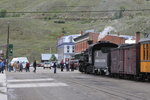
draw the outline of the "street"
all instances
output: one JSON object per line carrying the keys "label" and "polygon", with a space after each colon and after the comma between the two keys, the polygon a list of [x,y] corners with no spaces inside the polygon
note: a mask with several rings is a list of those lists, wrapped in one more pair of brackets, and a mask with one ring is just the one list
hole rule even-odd
{"label": "street", "polygon": [[63,71],[65,72],[60,72],[60,69],[57,69],[57,73],[55,74],[53,73],[53,69],[49,69],[37,68],[37,72],[33,74],[33,70],[32,67],[30,72],[6,72],[7,100],[150,100],[150,89],[149,82],[138,82],[127,80],[115,79],[106,77],[90,75],[81,73],[76,70],[73,72],[66,72],[66,70]]}

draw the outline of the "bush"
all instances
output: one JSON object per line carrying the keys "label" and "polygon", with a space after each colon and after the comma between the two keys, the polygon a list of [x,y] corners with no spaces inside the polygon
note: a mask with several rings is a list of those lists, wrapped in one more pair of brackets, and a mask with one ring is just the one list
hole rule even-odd
{"label": "bush", "polygon": [[114,19],[119,19],[123,17],[123,12],[125,11],[125,7],[120,7],[120,10],[116,12],[115,12],[113,20]]}
{"label": "bush", "polygon": [[8,10],[3,9],[1,10],[0,11],[0,18],[2,18],[6,17],[7,11]]}

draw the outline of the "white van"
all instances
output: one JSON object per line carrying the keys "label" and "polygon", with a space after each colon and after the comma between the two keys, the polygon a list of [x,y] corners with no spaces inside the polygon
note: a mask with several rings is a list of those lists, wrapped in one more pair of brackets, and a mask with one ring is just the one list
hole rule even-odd
{"label": "white van", "polygon": [[28,57],[16,57],[18,58],[13,58],[11,61],[11,65],[15,62],[19,62],[17,61],[22,62],[23,66],[24,69],[26,67],[26,63],[30,61],[26,58]]}

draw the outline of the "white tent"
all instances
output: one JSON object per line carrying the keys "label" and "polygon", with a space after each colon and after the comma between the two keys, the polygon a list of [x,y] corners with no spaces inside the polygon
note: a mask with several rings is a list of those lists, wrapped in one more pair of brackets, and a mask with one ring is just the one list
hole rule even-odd
{"label": "white tent", "polygon": [[23,66],[24,69],[27,62],[29,62],[27,58],[28,57],[16,57],[18,58],[13,58],[11,62],[11,66],[14,62],[19,62],[17,61],[22,62]]}

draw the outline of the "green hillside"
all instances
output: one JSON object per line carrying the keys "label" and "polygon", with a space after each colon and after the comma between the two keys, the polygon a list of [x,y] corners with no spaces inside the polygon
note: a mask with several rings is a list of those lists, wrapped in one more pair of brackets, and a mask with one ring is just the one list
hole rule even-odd
{"label": "green hillside", "polygon": [[[124,11],[127,10],[131,10],[150,9],[150,0],[0,0],[0,9],[9,12],[44,12],[42,13],[6,13],[5,17],[0,18],[0,41],[1,49],[6,50],[4,46],[2,46],[6,44],[8,21],[10,26],[10,41],[14,46],[14,57],[21,56],[27,56],[31,61],[35,58],[39,60],[41,53],[50,53],[50,48],[52,49],[52,53],[56,53],[56,45],[57,37],[60,36],[64,28],[66,35],[71,34],[75,34],[81,31],[81,30],[94,29],[98,32],[102,31],[106,26],[111,26],[115,28],[119,33],[124,34],[128,34],[133,35],[137,31],[141,31],[142,33],[146,33],[150,32],[150,10],[142,11]],[[109,10],[117,10],[119,11],[103,12],[91,12],[94,11],[106,11]],[[61,21],[65,23],[56,23]],[[80,12],[81,11],[88,11],[86,12]],[[51,12],[49,13],[43,13],[45,12]],[[77,10],[78,12],[73,12]]]}

